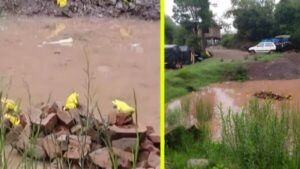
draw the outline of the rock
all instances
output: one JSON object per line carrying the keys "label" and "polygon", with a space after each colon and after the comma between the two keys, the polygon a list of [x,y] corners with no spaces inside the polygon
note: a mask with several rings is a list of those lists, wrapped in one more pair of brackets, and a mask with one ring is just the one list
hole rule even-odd
{"label": "rock", "polygon": [[62,135],[60,136],[56,139],[59,146],[62,152],[63,151],[67,151],[68,149],[68,139],[69,139],[68,135]]}
{"label": "rock", "polygon": [[102,139],[98,137],[100,136],[99,135],[100,133],[91,127],[84,127],[83,129],[83,133],[86,135],[90,136],[93,141],[97,141]]}
{"label": "rock", "polygon": [[71,128],[71,132],[72,134],[76,134],[79,133],[82,128],[83,128],[81,124],[79,124],[75,125],[75,126]]}
{"label": "rock", "polygon": [[147,135],[149,135],[155,132],[154,128],[152,126],[148,126],[146,127],[147,131]]}
{"label": "rock", "polygon": [[113,147],[112,150],[113,148],[113,153],[117,156],[124,160],[129,160],[127,161],[133,162],[134,158],[133,160],[133,153],[127,152],[117,148]]}
{"label": "rock", "polygon": [[153,143],[148,139],[146,139],[141,143],[140,148],[140,149],[145,150],[150,152],[154,152],[153,151],[158,153],[161,151],[159,149],[155,147]]}
{"label": "rock", "polygon": [[30,151],[31,153],[28,154],[28,156],[32,157],[32,158],[40,160],[45,159],[46,159],[47,156],[44,150],[41,146],[30,144],[29,146],[29,143],[26,147],[26,149]]}
{"label": "rock", "polygon": [[76,146],[72,144],[71,143],[68,147],[68,150],[64,153],[64,157],[70,160],[78,160],[83,158],[87,155],[90,150],[90,149],[88,145],[80,147],[81,146]]}
{"label": "rock", "polygon": [[43,128],[46,132],[51,132],[54,128],[57,123],[57,117],[55,113],[50,113],[46,118],[42,119],[41,124]]}
{"label": "rock", "polygon": [[111,168],[112,166],[112,164],[110,158],[109,152],[107,148],[102,148],[100,149],[99,149],[89,154],[89,156],[92,162],[96,165],[103,168]]}
{"label": "rock", "polygon": [[148,134],[148,138],[155,144],[160,144],[160,135],[156,133],[153,133],[149,135]]}
{"label": "rock", "polygon": [[136,140],[137,142],[136,138],[120,138],[122,139],[114,140],[112,142],[112,146],[116,148],[118,148],[125,151],[132,152],[132,150],[134,150],[136,146]]}
{"label": "rock", "polygon": [[58,119],[64,123],[65,125],[70,126],[71,126],[74,121],[74,117],[72,117],[70,113],[65,111],[58,111],[57,114]]}
{"label": "rock", "polygon": [[64,135],[69,135],[70,133],[70,131],[68,127],[64,125],[59,125],[55,127],[53,131],[55,132],[53,133],[57,136]]}
{"label": "rock", "polygon": [[133,119],[131,114],[125,113],[117,113],[116,116],[116,121],[115,125],[120,126],[130,125],[133,124]]}
{"label": "rock", "polygon": [[149,166],[154,168],[160,165],[160,157],[156,152],[152,151],[151,153],[150,151],[150,154],[148,158],[148,162],[147,160],[148,166]]}
{"label": "rock", "polygon": [[91,148],[91,142],[92,144],[91,137],[89,136],[84,136],[70,135],[69,138],[69,143],[67,152],[65,152],[64,157],[69,159],[76,160],[77,160],[84,157],[85,156],[90,152]]}
{"label": "rock", "polygon": [[117,120],[117,113],[113,112],[109,114],[108,117],[108,124],[111,125],[115,125]]}
{"label": "rock", "polygon": [[42,112],[40,109],[33,109],[29,114],[29,118],[31,122],[35,125],[38,125],[39,126],[41,122],[41,118]]}
{"label": "rock", "polygon": [[144,137],[146,133],[146,129],[144,128],[138,128],[138,132],[135,128],[123,128],[116,126],[110,126],[109,128],[113,133],[113,139],[116,139],[126,137],[135,137],[137,136],[137,131],[138,133],[140,137]]}
{"label": "rock", "polygon": [[57,113],[59,108],[56,102],[54,102],[51,106],[50,108],[49,106],[48,113]]}
{"label": "rock", "polygon": [[142,161],[138,162],[137,167],[138,168],[146,168],[147,166],[147,160]]}
{"label": "rock", "polygon": [[62,153],[62,151],[54,135],[49,135],[45,137],[43,141],[43,147],[47,154],[50,159],[53,159],[61,155]]}
{"label": "rock", "polygon": [[80,116],[82,116],[80,114],[81,112],[82,111],[77,108],[73,109],[72,108],[69,112],[71,116],[75,119],[76,124],[82,124]]}
{"label": "rock", "polygon": [[150,152],[148,151],[141,151],[139,154],[138,161],[147,161],[150,154]]}
{"label": "rock", "polygon": [[209,165],[209,161],[206,159],[191,159],[187,161],[187,164],[188,168],[203,168]]}

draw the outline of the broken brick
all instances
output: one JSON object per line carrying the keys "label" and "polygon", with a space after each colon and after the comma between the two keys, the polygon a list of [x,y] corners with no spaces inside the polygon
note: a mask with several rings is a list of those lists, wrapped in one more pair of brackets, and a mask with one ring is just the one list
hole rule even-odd
{"label": "broken brick", "polygon": [[138,161],[147,161],[150,153],[149,151],[141,151],[139,154]]}
{"label": "broken brick", "polygon": [[110,126],[109,129],[114,132],[113,137],[113,139],[116,139],[126,137],[136,137],[138,132],[140,137],[141,137],[145,136],[146,132],[146,129],[144,128],[138,128],[138,130],[135,129],[137,128],[123,128],[116,126]]}
{"label": "broken brick", "polygon": [[72,134],[76,134],[79,133],[82,128],[82,125],[80,124],[78,124],[76,125],[71,128],[71,132]]}
{"label": "broken brick", "polygon": [[125,151],[129,151],[130,152],[135,149],[136,145],[136,143],[137,139],[135,138],[120,138],[122,139],[113,140],[112,142],[112,146],[123,150]]}
{"label": "broken brick", "polygon": [[70,131],[68,127],[64,125],[58,125],[54,128],[53,133],[57,136],[63,135],[70,134]]}
{"label": "broken brick", "polygon": [[109,114],[108,117],[108,124],[111,125],[115,125],[117,120],[117,113],[115,112],[113,112]]}
{"label": "broken brick", "polygon": [[45,137],[43,141],[43,147],[47,154],[50,159],[52,159],[56,157],[61,155],[62,151],[54,135],[49,135]]}
{"label": "broken brick", "polygon": [[116,116],[116,121],[115,125],[120,126],[128,125],[133,124],[133,119],[131,114],[125,113],[117,113]]}
{"label": "broken brick", "polygon": [[53,129],[57,123],[57,117],[55,113],[50,113],[46,118],[42,119],[41,124],[45,130],[45,131],[49,132],[53,130]]}
{"label": "broken brick", "polygon": [[123,159],[123,160],[127,160],[131,162],[133,162],[134,158],[133,160],[133,154],[129,152],[124,151],[120,149],[113,147],[112,150],[113,148],[113,153],[117,156]]}
{"label": "broken brick", "polygon": [[74,121],[74,117],[71,116],[69,112],[63,111],[58,111],[57,113],[58,119],[64,123],[65,125],[70,126],[71,126]]}
{"label": "broken brick", "polygon": [[160,135],[156,133],[151,133],[153,134],[149,134],[148,137],[154,144],[159,144],[160,142]]}
{"label": "broken brick", "polygon": [[158,153],[159,151],[159,149],[155,147],[153,143],[148,139],[146,139],[141,143],[140,147],[142,150],[146,150],[150,152],[152,152],[153,151]]}
{"label": "broken brick", "polygon": [[160,159],[159,155],[155,152],[152,151],[152,153],[151,151],[148,159],[148,162],[147,162],[149,166],[155,168],[160,165]]}
{"label": "broken brick", "polygon": [[51,106],[50,108],[49,106],[48,113],[57,113],[59,107],[58,106],[56,102],[54,102]]}
{"label": "broken brick", "polygon": [[99,149],[89,154],[89,156],[92,162],[96,165],[103,168],[111,168],[112,166],[111,159],[110,161],[110,156],[109,152],[107,148],[103,148]]}

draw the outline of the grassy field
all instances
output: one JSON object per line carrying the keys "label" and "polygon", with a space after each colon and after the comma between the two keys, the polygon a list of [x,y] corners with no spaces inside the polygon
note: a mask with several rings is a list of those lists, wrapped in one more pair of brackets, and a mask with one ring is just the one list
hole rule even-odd
{"label": "grassy field", "polygon": [[260,62],[270,61],[275,59],[280,58],[281,54],[277,53],[271,54],[259,54],[246,57],[245,60],[237,61],[218,59],[211,58],[199,63],[192,65],[185,65],[182,69],[178,70],[167,70],[165,74],[165,98],[167,102],[177,97],[183,96],[192,91],[197,90],[202,87],[206,86],[210,84],[225,81],[242,81],[247,80],[247,73],[245,67],[246,63],[255,61]]}
{"label": "grassy field", "polygon": [[[201,125],[198,129],[191,130],[187,131],[184,127],[179,127],[171,133],[166,136],[166,165],[168,169],[183,169],[187,168],[187,161],[190,159],[204,158],[209,160],[209,164],[201,168],[210,169],[296,169],[300,168],[300,112],[291,110],[288,106],[284,106],[279,111],[272,108],[272,103],[268,101],[259,104],[256,100],[250,102],[243,111],[235,115],[231,114],[222,118],[222,124],[223,132],[222,134],[223,140],[219,142],[214,142],[210,141],[210,134],[205,126]],[[202,124],[206,120],[206,125],[211,120],[208,115],[207,109],[197,109],[197,115],[198,121]]]}

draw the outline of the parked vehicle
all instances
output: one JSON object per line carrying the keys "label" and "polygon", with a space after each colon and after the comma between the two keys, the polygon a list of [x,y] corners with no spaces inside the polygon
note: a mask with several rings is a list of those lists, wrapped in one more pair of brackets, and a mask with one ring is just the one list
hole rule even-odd
{"label": "parked vehicle", "polygon": [[289,50],[291,47],[291,42],[289,40],[290,36],[288,35],[280,35],[278,36],[274,37],[276,38],[269,39],[265,39],[261,41],[264,42],[273,42],[276,46],[276,50],[278,51],[282,51]]}
{"label": "parked vehicle", "polygon": [[[180,46],[173,44],[169,45],[165,45],[165,67],[168,68],[174,69],[176,68],[180,68],[184,65],[192,64],[191,63],[191,51],[190,47],[186,45]],[[200,55],[201,54],[196,54],[195,58],[195,62],[201,62],[205,58]]]}
{"label": "parked vehicle", "polygon": [[276,45],[272,42],[261,42],[257,45],[249,48],[248,51],[253,54],[258,53],[270,53],[274,51],[276,51]]}
{"label": "parked vehicle", "polygon": [[172,44],[170,45],[165,45],[165,67],[168,68],[172,69],[181,68],[182,66],[181,52],[180,51],[179,46]]}

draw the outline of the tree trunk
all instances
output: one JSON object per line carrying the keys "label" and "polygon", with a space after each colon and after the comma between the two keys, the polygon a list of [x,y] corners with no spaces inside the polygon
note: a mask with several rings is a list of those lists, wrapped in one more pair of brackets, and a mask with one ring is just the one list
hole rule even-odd
{"label": "tree trunk", "polygon": [[203,29],[201,29],[201,50],[204,51],[206,47],[206,41],[205,34]]}

